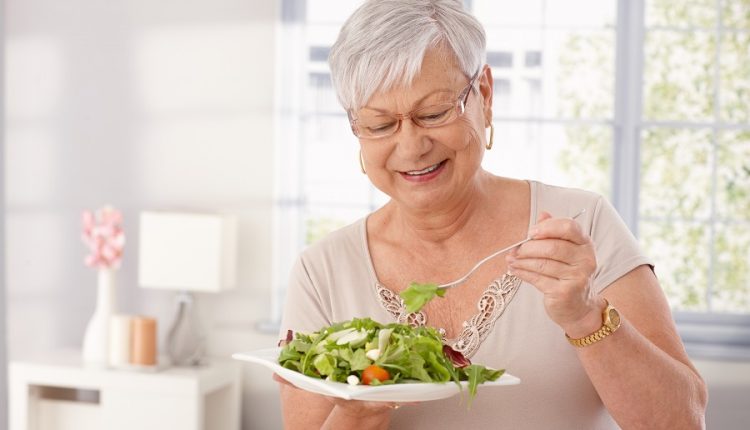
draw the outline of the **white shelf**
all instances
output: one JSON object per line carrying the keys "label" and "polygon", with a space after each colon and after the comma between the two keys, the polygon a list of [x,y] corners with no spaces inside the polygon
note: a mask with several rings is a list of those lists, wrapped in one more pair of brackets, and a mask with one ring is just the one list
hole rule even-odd
{"label": "white shelf", "polygon": [[165,430],[169,429],[200,430],[238,430],[240,425],[241,378],[239,364],[228,359],[211,358],[208,365],[197,367],[176,367],[138,371],[84,366],[77,351],[58,351],[35,359],[12,361],[9,366],[10,430],[53,430],[93,428],[112,430]]}

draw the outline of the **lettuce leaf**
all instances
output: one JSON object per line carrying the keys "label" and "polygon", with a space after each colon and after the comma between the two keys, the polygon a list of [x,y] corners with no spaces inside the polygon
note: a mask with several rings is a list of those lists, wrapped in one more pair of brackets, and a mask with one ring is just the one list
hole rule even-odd
{"label": "lettuce leaf", "polygon": [[404,301],[407,312],[412,313],[418,311],[431,300],[437,296],[443,297],[445,295],[446,289],[439,289],[437,284],[431,283],[422,284],[414,282],[411,282],[408,288],[403,291],[399,294]]}

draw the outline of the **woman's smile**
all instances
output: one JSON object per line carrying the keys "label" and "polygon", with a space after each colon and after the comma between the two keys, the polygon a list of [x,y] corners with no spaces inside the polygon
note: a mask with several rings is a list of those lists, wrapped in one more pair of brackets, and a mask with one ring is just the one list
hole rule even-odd
{"label": "woman's smile", "polygon": [[425,182],[429,181],[438,176],[442,172],[447,160],[440,161],[441,162],[420,170],[400,171],[401,176],[408,181],[413,182]]}

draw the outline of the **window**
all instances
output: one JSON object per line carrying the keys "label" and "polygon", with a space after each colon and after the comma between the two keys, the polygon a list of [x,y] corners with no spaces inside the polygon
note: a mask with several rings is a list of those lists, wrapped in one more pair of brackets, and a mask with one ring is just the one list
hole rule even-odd
{"label": "window", "polygon": [[527,51],[525,54],[525,65],[527,68],[536,67],[541,67],[542,56],[540,51]]}
{"label": "window", "polygon": [[661,268],[656,267],[661,283],[674,309],[684,337],[707,354],[716,353],[710,343],[717,325],[743,326],[746,340],[750,304],[750,120],[750,0],[699,1],[678,1],[654,0],[646,3],[645,12],[642,122],[640,128],[641,171],[639,199],[639,226],[641,241],[651,255],[658,255]]}
{"label": "window", "polygon": [[491,66],[497,68],[511,68],[513,65],[513,53],[509,52],[487,51],[487,63]]}
{"label": "window", "polygon": [[496,115],[507,116],[510,112],[510,98],[512,97],[511,90],[511,84],[509,79],[503,79],[493,78],[494,83],[493,86],[493,111]]}
{"label": "window", "polygon": [[[610,198],[656,263],[658,275],[677,317],[684,338],[698,346],[691,351],[711,354],[702,342],[721,331],[720,344],[739,343],[750,349],[750,257],[750,65],[750,0],[590,0],[548,1],[472,0],[466,3],[486,28],[488,63],[494,75],[495,148],[485,155],[484,167],[497,174],[595,190]],[[325,59],[343,21],[362,2],[342,0],[284,0],[282,41],[284,80],[281,85],[279,159],[285,163],[279,174],[279,219],[275,316],[279,318],[281,300],[292,261],[303,247],[330,231],[362,216],[387,201],[359,171],[357,143],[334,96]]]}

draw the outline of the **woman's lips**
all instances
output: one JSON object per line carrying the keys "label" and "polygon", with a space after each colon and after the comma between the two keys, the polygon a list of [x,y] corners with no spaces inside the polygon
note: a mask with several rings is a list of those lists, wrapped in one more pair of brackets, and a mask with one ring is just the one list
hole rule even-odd
{"label": "woman's lips", "polygon": [[404,172],[399,172],[403,178],[411,182],[425,182],[430,180],[439,175],[445,165],[447,160],[440,161],[441,162],[421,170],[417,170]]}

